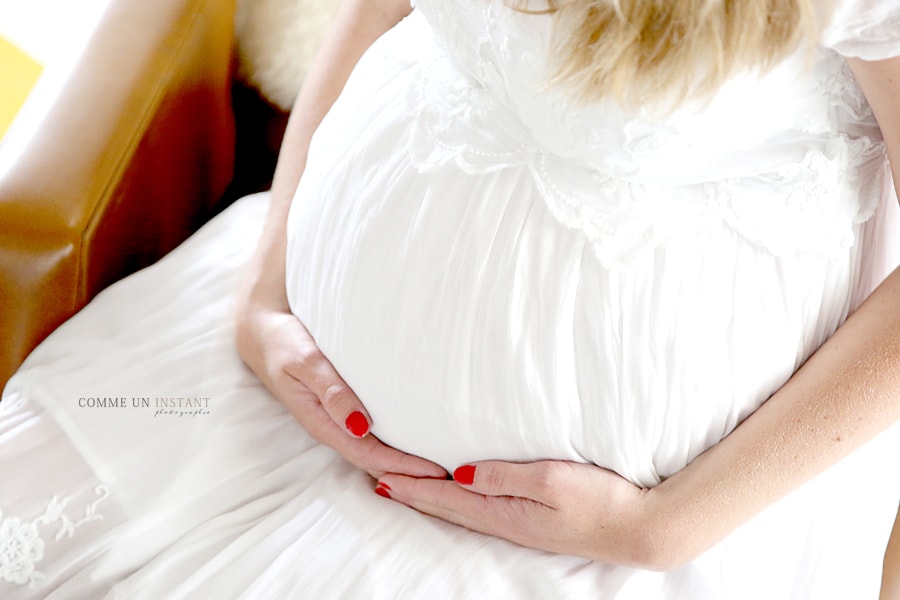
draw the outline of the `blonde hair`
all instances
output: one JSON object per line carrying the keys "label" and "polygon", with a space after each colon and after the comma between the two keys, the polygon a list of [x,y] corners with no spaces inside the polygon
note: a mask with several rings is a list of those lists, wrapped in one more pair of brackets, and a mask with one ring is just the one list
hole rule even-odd
{"label": "blonde hair", "polygon": [[561,61],[551,83],[567,87],[580,101],[591,102],[611,95],[627,106],[665,106],[672,108],[685,99],[710,97],[730,77],[740,71],[770,68],[796,50],[803,40],[813,41],[818,28],[812,0],[547,0],[546,11],[527,10],[519,0],[508,0],[518,11],[552,13],[554,20],[554,48]]}

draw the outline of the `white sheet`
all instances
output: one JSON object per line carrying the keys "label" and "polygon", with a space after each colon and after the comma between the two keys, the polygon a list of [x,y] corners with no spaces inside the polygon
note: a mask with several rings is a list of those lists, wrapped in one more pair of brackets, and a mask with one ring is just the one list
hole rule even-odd
{"label": "white sheet", "polygon": [[[526,549],[443,523],[375,495],[371,480],[313,441],[239,361],[232,339],[232,296],[240,266],[251,251],[264,217],[267,195],[241,200],[161,262],[113,286],[51,336],[31,356],[3,393],[0,417],[0,598],[87,598],[607,598],[626,599],[679,598],[875,598],[881,557],[900,491],[894,476],[897,428],[771,508],[692,564],[666,574],[623,569]],[[204,413],[193,416],[155,415],[156,397],[208,398]],[[124,408],[79,407],[79,398],[127,398]],[[131,406],[132,397],[150,398],[151,407]],[[69,502],[54,509],[52,497]],[[17,540],[18,550],[2,543]]]}

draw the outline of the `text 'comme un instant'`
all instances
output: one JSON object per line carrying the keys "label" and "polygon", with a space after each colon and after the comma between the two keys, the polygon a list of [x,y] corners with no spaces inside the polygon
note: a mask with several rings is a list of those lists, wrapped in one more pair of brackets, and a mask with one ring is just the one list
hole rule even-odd
{"label": "text 'comme un instant'", "polygon": [[202,409],[209,408],[209,397],[79,397],[78,406],[84,408],[146,408],[169,409]]}

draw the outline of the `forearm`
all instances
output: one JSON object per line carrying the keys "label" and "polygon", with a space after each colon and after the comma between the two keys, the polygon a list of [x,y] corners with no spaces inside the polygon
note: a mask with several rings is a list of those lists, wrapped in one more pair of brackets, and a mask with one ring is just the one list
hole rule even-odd
{"label": "forearm", "polygon": [[[660,525],[671,541],[662,562],[678,562],[699,554],[760,511],[855,450],[900,418],[900,269],[891,274],[863,304],[778,392],[731,434],[650,493],[659,507]],[[900,91],[900,57],[879,62],[849,61],[884,134],[895,184],[900,180],[900,104],[896,100]]]}
{"label": "forearm", "polygon": [[408,0],[383,0],[379,1],[347,0],[343,4],[312,65],[291,114],[280,151],[272,188],[270,207],[259,243],[247,269],[241,296],[241,302],[264,297],[267,303],[279,302],[286,311],[287,303],[284,288],[284,277],[286,236],[285,225],[292,198],[305,167],[309,145],[314,132],[341,92],[349,76],[359,59],[374,41],[410,11]]}
{"label": "forearm", "polygon": [[664,565],[672,565],[700,554],[760,511],[855,450],[900,418],[900,271],[895,271],[777,393],[723,440],[651,492],[671,542],[662,559]]}

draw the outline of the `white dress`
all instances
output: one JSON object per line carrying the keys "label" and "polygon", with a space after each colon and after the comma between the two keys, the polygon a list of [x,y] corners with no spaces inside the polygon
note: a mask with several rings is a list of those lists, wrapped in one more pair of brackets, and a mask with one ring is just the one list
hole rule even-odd
{"label": "white dress", "polygon": [[690,106],[664,119],[624,113],[611,102],[580,108],[546,84],[550,18],[513,12],[501,2],[424,2],[363,61],[319,131],[289,219],[287,282],[290,305],[372,414],[375,433],[398,448],[435,460],[450,470],[471,460],[560,458],[595,462],[647,487],[682,468],[766,400],[842,321],[885,272],[865,250],[876,206],[890,183],[877,125],[843,60],[831,50],[816,54],[812,66],[802,50],[763,78],[749,76],[732,80],[709,105]]}
{"label": "white dress", "polygon": [[[877,124],[839,54],[876,59],[900,54],[900,2],[845,0],[811,62],[798,53],[763,77],[735,77],[709,104],[686,107],[663,119],[622,111],[611,103],[578,108],[559,91],[545,89],[549,18],[512,12],[499,0],[459,1],[421,0],[412,15],[382,37],[363,58],[316,134],[288,223],[288,292],[291,306],[373,416],[374,432],[388,443],[453,468],[471,460],[559,458],[599,463],[642,485],[654,485],[723,437],[782,384],[896,264],[896,206]],[[242,200],[158,264],[112,287],[45,341],[10,382],[0,404],[0,593],[3,598],[600,598],[604,599],[875,598],[881,558],[900,495],[898,426],[766,510],[698,559],[669,573],[645,572],[530,550],[431,519],[372,494],[371,480],[310,439],[239,361],[232,342],[232,289],[258,234],[266,197]]]}

